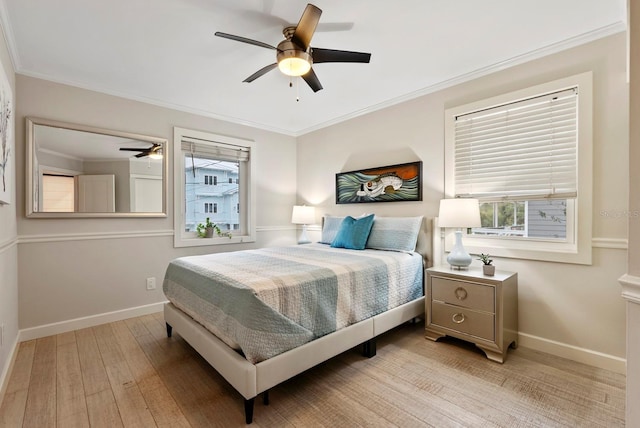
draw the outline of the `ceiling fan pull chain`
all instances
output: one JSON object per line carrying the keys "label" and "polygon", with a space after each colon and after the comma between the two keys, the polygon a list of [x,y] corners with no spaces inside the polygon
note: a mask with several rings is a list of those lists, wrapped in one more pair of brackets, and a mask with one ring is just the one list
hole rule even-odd
{"label": "ceiling fan pull chain", "polygon": [[299,87],[298,83],[300,79],[296,79],[296,100],[298,103],[300,99],[299,94]]}

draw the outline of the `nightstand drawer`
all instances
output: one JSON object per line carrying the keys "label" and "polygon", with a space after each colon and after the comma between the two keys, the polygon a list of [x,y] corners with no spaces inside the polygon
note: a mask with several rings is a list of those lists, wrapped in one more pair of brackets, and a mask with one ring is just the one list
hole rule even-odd
{"label": "nightstand drawer", "polygon": [[494,287],[486,285],[479,284],[457,280],[450,280],[438,277],[432,277],[432,298],[433,300],[473,309],[494,313],[495,311],[495,292]]}
{"label": "nightstand drawer", "polygon": [[474,336],[483,339],[491,341],[495,341],[495,318],[493,314],[469,310],[456,306],[445,304],[438,302],[432,302],[431,313],[431,324]]}

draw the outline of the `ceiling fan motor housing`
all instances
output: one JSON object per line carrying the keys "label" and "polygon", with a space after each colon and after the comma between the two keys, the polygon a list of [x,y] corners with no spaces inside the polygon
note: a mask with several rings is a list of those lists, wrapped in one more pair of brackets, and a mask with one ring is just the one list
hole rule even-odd
{"label": "ceiling fan motor housing", "polygon": [[277,60],[279,68],[284,74],[292,76],[298,76],[306,74],[309,70],[313,62],[312,57],[309,53],[302,49],[290,40],[284,40],[277,45]]}

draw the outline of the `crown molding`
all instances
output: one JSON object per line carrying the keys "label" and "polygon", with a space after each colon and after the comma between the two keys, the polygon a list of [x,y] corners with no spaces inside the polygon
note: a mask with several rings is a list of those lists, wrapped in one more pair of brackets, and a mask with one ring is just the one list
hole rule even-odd
{"label": "crown molding", "polygon": [[438,83],[416,91],[380,103],[314,126],[299,130],[295,133],[296,137],[300,136],[373,112],[423,96],[503,70],[584,44],[628,30],[626,24],[620,21],[616,23],[543,47],[473,71]]}

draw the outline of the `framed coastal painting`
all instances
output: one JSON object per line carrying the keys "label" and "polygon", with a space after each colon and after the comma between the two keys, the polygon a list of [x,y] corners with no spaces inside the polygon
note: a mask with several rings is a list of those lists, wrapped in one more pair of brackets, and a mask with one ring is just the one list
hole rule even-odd
{"label": "framed coastal painting", "polygon": [[336,204],[381,202],[422,201],[422,161],[339,173],[336,174]]}
{"label": "framed coastal painting", "polygon": [[15,152],[13,114],[13,94],[2,64],[0,64],[0,204],[8,204],[12,203],[13,191]]}

